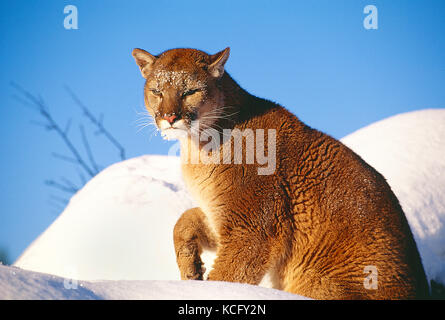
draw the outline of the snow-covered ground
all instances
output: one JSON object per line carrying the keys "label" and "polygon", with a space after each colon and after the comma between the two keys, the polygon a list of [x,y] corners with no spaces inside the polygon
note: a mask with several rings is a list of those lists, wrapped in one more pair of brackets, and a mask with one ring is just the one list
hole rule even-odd
{"label": "snow-covered ground", "polygon": [[[284,299],[300,297],[265,288],[240,284],[190,281],[180,281],[174,253],[172,234],[173,226],[182,212],[195,205],[186,190],[180,177],[179,158],[149,155],[136,158],[112,165],[94,178],[72,198],[65,210],[47,230],[33,242],[16,262],[14,267],[0,266],[0,298],[28,298],[85,299],[89,298],[120,299],[132,298],[153,299],[192,299],[196,298],[235,299],[239,298]],[[445,109],[434,109],[401,114],[375,123],[345,137],[342,141],[360,155],[386,177],[401,203],[417,241],[428,277],[445,285]],[[77,289],[65,289],[66,279],[82,279]],[[207,270],[211,269],[213,254],[207,254],[204,258]],[[23,269],[45,273],[30,272]]]}
{"label": "snow-covered ground", "polygon": [[88,300],[92,299],[123,300],[129,299],[134,300],[141,299],[162,300],[160,299],[177,300],[300,300],[306,298],[283,291],[238,283],[233,283],[210,281],[144,280],[78,281],[47,274],[24,270],[19,268],[0,265],[0,299],[27,299],[36,300],[41,299],[50,300],[71,299]]}
{"label": "snow-covered ground", "polygon": [[112,165],[104,170],[91,180],[71,199],[69,204],[63,212],[43,234],[37,238],[14,264],[20,268],[52,274],[63,277],[86,280],[180,280],[180,275],[176,263],[173,242],[173,227],[182,212],[193,206],[193,202],[185,190],[180,177],[180,164],[178,158],[163,156],[143,156]]}

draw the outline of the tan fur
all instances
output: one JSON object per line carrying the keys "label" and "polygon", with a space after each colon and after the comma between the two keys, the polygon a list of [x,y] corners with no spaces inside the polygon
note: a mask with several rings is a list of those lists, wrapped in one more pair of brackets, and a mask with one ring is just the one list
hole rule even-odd
{"label": "tan fur", "polygon": [[[295,116],[279,105],[251,95],[242,89],[223,69],[229,54],[228,49],[214,55],[191,49],[176,49],[167,51],[156,57],[136,48],[133,54],[146,80],[145,99],[147,108],[158,124],[164,114],[177,113],[188,127],[196,116],[205,124],[220,131],[224,128],[276,129],[276,152],[277,156],[276,171],[271,175],[258,175],[257,164],[182,164],[183,177],[191,193],[199,203],[200,207],[185,212],[174,227],[174,240],[177,259],[182,279],[202,279],[203,271],[200,257],[203,247],[217,248],[217,258],[207,279],[258,284],[269,271],[276,288],[318,299],[395,299],[422,298],[428,296],[428,286],[419,254],[407,221],[397,199],[383,177],[352,151],[335,139],[304,124]],[[365,266],[375,266],[378,271],[378,290],[364,288]],[[181,153],[193,148],[202,148],[188,139],[182,139]],[[199,91],[188,96],[182,94],[191,87],[200,87]],[[149,90],[155,88],[163,93],[157,97]]]}

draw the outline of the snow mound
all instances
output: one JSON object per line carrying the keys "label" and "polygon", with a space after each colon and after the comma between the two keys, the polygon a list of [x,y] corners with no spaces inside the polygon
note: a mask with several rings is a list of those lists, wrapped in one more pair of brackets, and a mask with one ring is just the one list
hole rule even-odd
{"label": "snow mound", "polygon": [[176,263],[173,242],[173,227],[180,215],[187,209],[193,207],[193,202],[185,190],[180,175],[180,163],[178,158],[163,156],[143,156],[112,165],[93,178],[71,199],[69,204],[63,212],[45,232],[37,238],[14,264],[21,268],[75,279],[90,280],[179,280],[180,276]]}
{"label": "snow mound", "polygon": [[162,299],[175,300],[242,300],[246,299],[253,300],[298,300],[306,298],[277,290],[264,288],[245,284],[209,281],[161,281],[157,280],[121,281],[79,281],[31,271],[27,271],[14,267],[0,266],[0,300],[8,299],[35,300],[63,300],[67,299],[78,300],[106,299],[111,300],[129,300],[145,299],[158,300]]}
{"label": "snow mound", "polygon": [[384,176],[399,200],[406,215],[418,246],[428,278],[445,285],[445,109],[427,109],[397,115],[372,124],[357,131],[343,138],[342,142],[352,149]]}
{"label": "snow mound", "polygon": [[[179,159],[175,157],[149,155],[132,159],[112,165],[94,178],[72,198],[68,206],[52,225],[29,246],[15,264],[18,267],[71,279],[94,280],[127,280],[111,285],[109,290],[128,286],[133,287],[137,296],[146,286],[153,289],[153,296],[143,293],[140,297],[156,297],[156,292],[162,292],[162,284],[155,281],[145,282],[139,280],[179,280],[179,272],[176,263],[172,235],[174,225],[182,212],[195,206],[187,192],[181,179]],[[395,116],[370,125],[341,140],[384,175],[399,199],[406,214],[419,248],[428,277],[445,285],[445,109],[412,112]],[[186,286],[207,286],[207,282],[185,282],[167,288],[176,298],[181,294],[194,294]],[[212,254],[204,258],[207,270],[211,270]],[[235,294],[236,290],[244,290],[231,285],[226,293]],[[227,284],[209,284],[212,288],[224,291],[221,287]],[[105,288],[100,297],[113,298],[117,295],[107,296]]]}

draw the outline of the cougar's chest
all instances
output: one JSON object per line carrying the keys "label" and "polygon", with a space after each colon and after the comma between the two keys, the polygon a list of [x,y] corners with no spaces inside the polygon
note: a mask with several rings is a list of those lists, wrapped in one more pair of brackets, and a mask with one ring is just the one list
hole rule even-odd
{"label": "cougar's chest", "polygon": [[182,164],[182,175],[188,190],[191,195],[205,214],[207,218],[209,226],[214,233],[218,236],[218,210],[217,210],[219,199],[214,195],[218,194],[218,185],[216,181],[216,177],[218,169],[218,165],[202,165]]}

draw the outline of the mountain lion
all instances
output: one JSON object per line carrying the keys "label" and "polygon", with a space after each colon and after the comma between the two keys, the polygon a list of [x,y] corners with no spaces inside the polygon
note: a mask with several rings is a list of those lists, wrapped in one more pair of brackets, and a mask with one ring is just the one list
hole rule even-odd
{"label": "mountain lion", "polygon": [[[155,56],[141,49],[134,49],[132,53],[146,82],[144,89],[145,105],[162,134],[168,139],[179,139],[181,146],[182,172],[187,188],[201,206],[184,212],[176,224],[173,235],[177,261],[182,279],[203,279],[204,272],[200,256],[204,248],[215,249],[217,257],[207,280],[227,281],[257,284],[268,274],[275,288],[317,299],[405,299],[427,297],[429,289],[419,253],[409,226],[398,200],[383,177],[356,154],[337,140],[304,124],[294,115],[278,104],[252,95],[241,88],[223,68],[230,54],[227,49],[212,55],[193,49],[172,49]],[[264,163],[244,161],[261,146],[263,155],[276,155],[271,173],[261,175],[258,170]],[[213,157],[213,161],[191,161],[186,155],[194,154]],[[242,143],[236,147],[235,139],[227,139],[227,133],[241,132]],[[199,137],[207,130],[212,130],[212,139]],[[209,140],[221,141],[209,148]],[[250,136],[255,137],[256,145],[248,141]],[[261,145],[268,137],[271,144]],[[241,153],[243,161],[236,162]]]}

